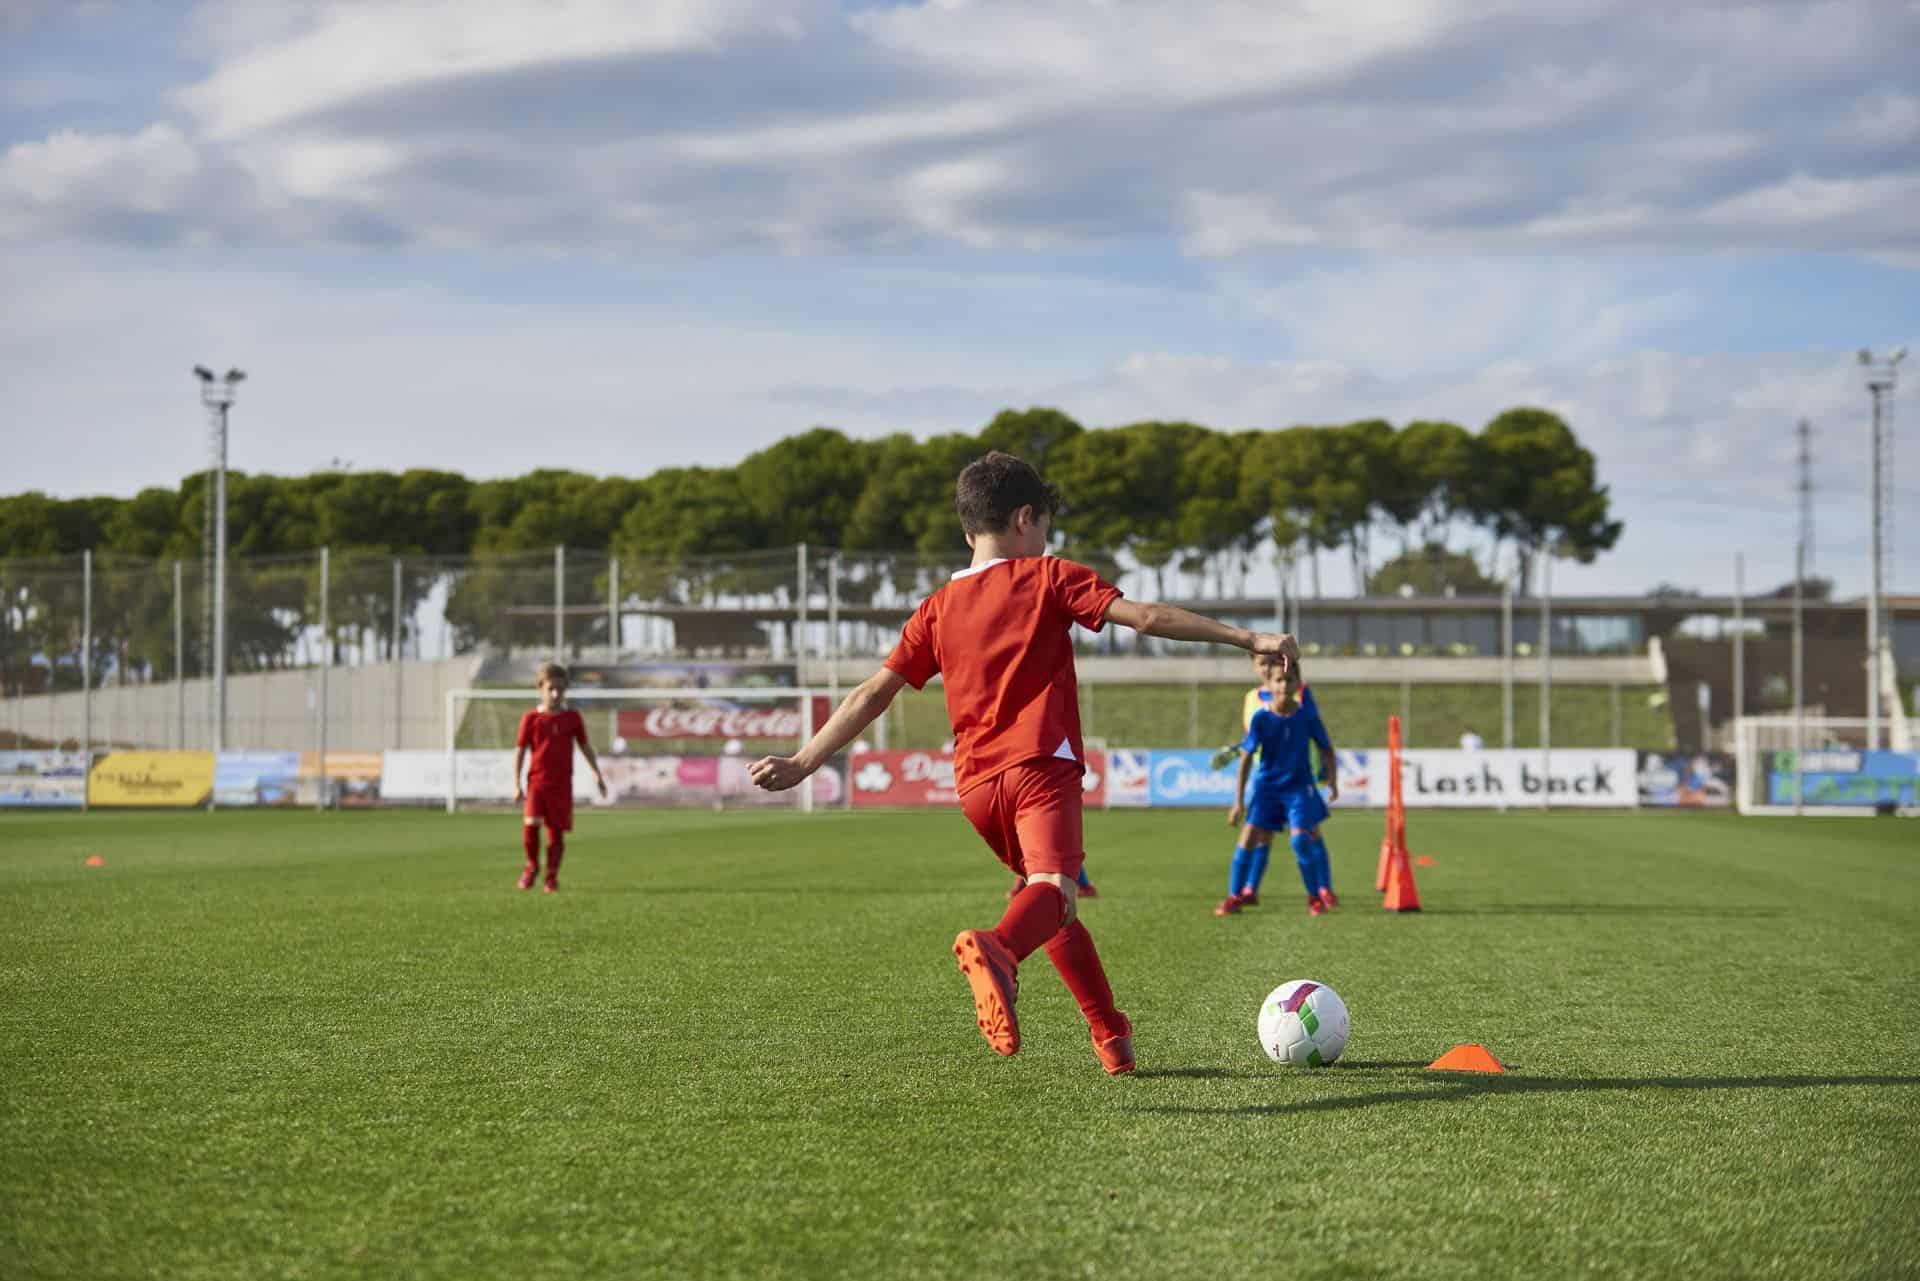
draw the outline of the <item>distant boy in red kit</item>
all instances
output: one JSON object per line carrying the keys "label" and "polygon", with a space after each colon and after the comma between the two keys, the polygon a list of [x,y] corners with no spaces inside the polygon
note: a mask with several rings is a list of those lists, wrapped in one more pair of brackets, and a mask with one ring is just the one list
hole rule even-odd
{"label": "distant boy in red kit", "polygon": [[1018,963],[1043,947],[1084,1013],[1099,1062],[1110,1075],[1131,1072],[1135,1065],[1131,1023],[1117,1007],[1092,937],[1076,917],[1077,877],[1082,865],[1082,776],[1085,770],[1071,635],[1072,623],[1096,631],[1109,621],[1169,639],[1222,643],[1296,662],[1298,649],[1290,635],[1251,633],[1168,605],[1130,602],[1089,568],[1044,554],[1059,496],[1025,461],[996,451],[964,468],[956,486],[956,509],[973,556],[971,565],[919,605],[883,668],[852,692],[798,755],[757,760],[749,774],[762,789],[783,790],[802,782],[876,719],[906,683],[917,689],[940,673],[954,734],[956,786],[965,815],[1002,862],[1025,881],[995,928],[962,930],[952,948],[973,993],[977,1025],[995,1052],[1011,1056],[1021,1047],[1016,1011]]}
{"label": "distant boy in red kit", "polygon": [[[540,869],[539,826],[544,821],[548,830],[547,868],[544,883],[545,893],[558,892],[557,874],[564,854],[564,834],[572,828],[573,747],[576,743],[592,769],[602,797],[607,795],[606,785],[579,711],[563,705],[569,677],[566,667],[550,661],[539,666],[536,679],[541,705],[524,715],[519,726],[514,767],[517,803],[524,801],[523,844],[527,863],[517,886],[522,890],[532,889]],[[522,783],[522,770],[531,755],[531,764]]]}

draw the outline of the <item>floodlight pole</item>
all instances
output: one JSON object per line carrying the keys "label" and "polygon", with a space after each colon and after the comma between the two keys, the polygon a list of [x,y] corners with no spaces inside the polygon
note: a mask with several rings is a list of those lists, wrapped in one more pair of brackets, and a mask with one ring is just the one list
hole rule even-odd
{"label": "floodlight pole", "polygon": [[91,548],[83,551],[83,619],[81,664],[83,677],[83,730],[81,742],[81,752],[90,755],[92,746],[92,691],[91,672],[92,650],[92,596],[93,562]]}
{"label": "floodlight pole", "polygon": [[182,564],[178,558],[173,563],[174,627],[174,667],[176,694],[174,750],[184,750],[185,691],[184,686],[184,615],[182,581]]}
{"label": "floodlight pole", "polygon": [[228,413],[235,398],[237,385],[247,375],[235,367],[218,379],[207,366],[196,366],[193,373],[201,380],[201,401],[209,412],[215,480],[213,497],[215,529],[215,555],[213,593],[213,728],[213,746],[215,753],[225,750],[227,692],[226,571],[228,537],[226,504],[228,437]]}
{"label": "floodlight pole", "polygon": [[1877,750],[1880,744],[1880,687],[1884,650],[1882,592],[1891,482],[1891,420],[1893,395],[1897,380],[1897,367],[1907,353],[1903,346],[1882,358],[1863,348],[1857,355],[1872,402],[1870,451],[1871,563],[1871,581],[1868,599],[1867,659],[1868,749]]}
{"label": "floodlight pole", "polygon": [[1514,587],[1512,578],[1508,577],[1503,586],[1502,603],[1502,626],[1501,643],[1503,659],[1502,668],[1503,702],[1503,747],[1510,751],[1514,745],[1514,660],[1513,619]]}

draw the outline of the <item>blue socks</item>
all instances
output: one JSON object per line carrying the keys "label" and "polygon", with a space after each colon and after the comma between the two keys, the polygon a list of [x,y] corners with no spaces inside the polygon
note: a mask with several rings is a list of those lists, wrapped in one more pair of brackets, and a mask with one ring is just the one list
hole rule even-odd
{"label": "blue socks", "polygon": [[1319,889],[1323,891],[1331,891],[1330,857],[1324,839],[1316,835],[1310,835],[1314,856],[1316,873]]}
{"label": "blue socks", "polygon": [[1254,864],[1255,850],[1237,845],[1231,863],[1229,896],[1239,896],[1250,883]]}
{"label": "blue socks", "polygon": [[1090,885],[1090,879],[1083,865],[1078,875],[1077,882],[1081,889],[1087,889]]}
{"label": "blue socks", "polygon": [[1267,869],[1271,851],[1271,841],[1252,849],[1253,858],[1251,872],[1246,889],[1257,894]]}
{"label": "blue socks", "polygon": [[1309,833],[1299,832],[1290,836],[1290,843],[1295,853],[1298,866],[1307,894],[1311,897],[1318,894],[1317,878],[1319,874],[1318,863],[1314,848],[1314,839]]}

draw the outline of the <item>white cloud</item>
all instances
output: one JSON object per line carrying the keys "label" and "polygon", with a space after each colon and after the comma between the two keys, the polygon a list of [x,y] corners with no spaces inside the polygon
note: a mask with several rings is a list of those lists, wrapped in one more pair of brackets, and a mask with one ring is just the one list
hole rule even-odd
{"label": "white cloud", "polygon": [[0,154],[0,235],[28,236],[61,226],[62,219],[75,208],[109,209],[143,215],[175,212],[183,207],[203,169],[196,148],[174,125],[154,124],[133,135],[95,134],[61,131],[42,142],[20,142]]}
{"label": "white cloud", "polygon": [[[258,42],[234,52],[207,80],[178,92],[177,101],[206,120],[211,137],[226,139],[372,94],[477,75],[619,57],[715,48],[726,37],[748,29],[790,33],[792,17],[748,0],[653,0],[637,5],[615,0],[550,0],[538,5],[476,5],[459,0],[415,0],[407,5],[375,0],[336,0],[309,8],[304,23],[284,8],[249,33]],[[258,12],[250,5],[222,6],[220,22],[237,13]]]}

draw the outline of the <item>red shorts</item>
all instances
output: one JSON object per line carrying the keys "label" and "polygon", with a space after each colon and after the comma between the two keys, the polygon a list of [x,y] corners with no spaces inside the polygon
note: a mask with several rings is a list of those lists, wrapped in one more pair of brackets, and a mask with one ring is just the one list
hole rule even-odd
{"label": "red shorts", "polygon": [[572,830],[573,800],[570,789],[543,787],[528,789],[524,812],[526,819],[541,821],[552,831],[563,832]]}
{"label": "red shorts", "polygon": [[1006,769],[961,796],[962,811],[1002,862],[1017,874],[1055,873],[1077,877],[1084,862],[1082,768],[1078,762],[1055,758],[1038,758]]}

